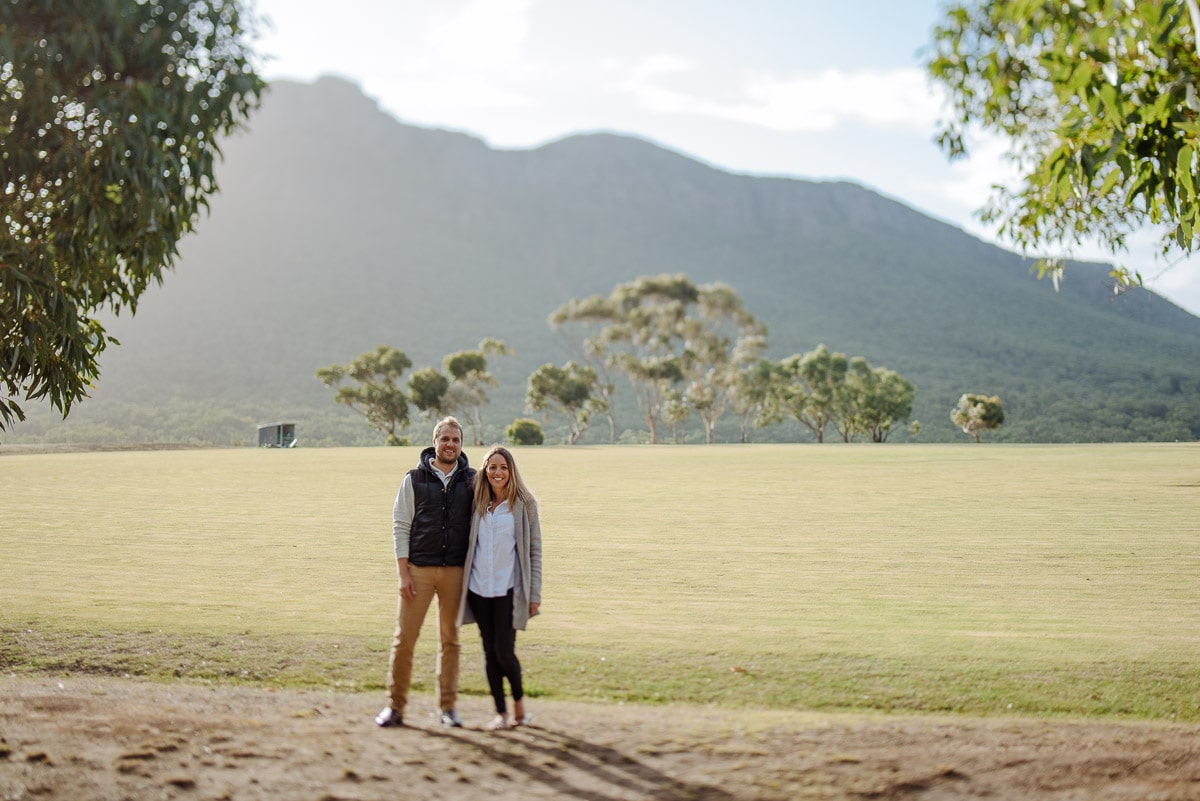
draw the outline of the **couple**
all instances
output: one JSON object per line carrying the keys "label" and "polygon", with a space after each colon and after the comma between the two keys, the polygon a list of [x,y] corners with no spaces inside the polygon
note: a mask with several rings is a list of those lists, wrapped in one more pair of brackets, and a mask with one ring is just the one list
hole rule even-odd
{"label": "couple", "polygon": [[[459,625],[478,622],[484,650],[486,675],[497,713],[487,727],[493,731],[526,724],[531,718],[524,709],[521,667],[515,652],[516,629],[524,630],[530,617],[538,614],[541,598],[541,538],[537,504],[521,478],[510,451],[497,445],[488,451],[478,475],[462,452],[463,428],[454,417],[446,417],[435,425],[432,447],[423,449],[418,467],[406,473],[393,508],[393,539],[399,579],[398,620],[390,654],[389,703],[374,719],[379,726],[401,726],[411,680],[414,650],[424,618],[435,595],[438,599],[440,649],[437,662],[438,698],[443,726],[462,727],[462,721],[455,709],[459,666]],[[513,698],[513,718],[507,715],[503,680],[508,680]]]}

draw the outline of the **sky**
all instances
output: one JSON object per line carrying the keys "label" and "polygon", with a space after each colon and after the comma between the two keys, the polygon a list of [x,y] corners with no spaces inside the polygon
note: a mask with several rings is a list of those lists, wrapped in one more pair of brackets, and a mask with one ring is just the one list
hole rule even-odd
{"label": "sky", "polygon": [[[311,81],[328,74],[350,80],[403,123],[467,132],[497,149],[532,148],[572,134],[601,131],[635,135],[725,171],[806,179],[853,181],[988,241],[1006,245],[976,218],[995,184],[1018,185],[999,140],[976,138],[970,159],[949,163],[933,139],[945,105],[923,71],[923,56],[944,6],[944,0],[859,0],[852,4],[813,0],[342,0],[252,0],[265,25],[257,44],[265,78]],[[1094,246],[1047,254],[1107,262],[1117,260],[1142,274],[1148,288],[1200,316],[1200,258],[1171,264],[1159,257],[1149,233],[1118,258]]]}

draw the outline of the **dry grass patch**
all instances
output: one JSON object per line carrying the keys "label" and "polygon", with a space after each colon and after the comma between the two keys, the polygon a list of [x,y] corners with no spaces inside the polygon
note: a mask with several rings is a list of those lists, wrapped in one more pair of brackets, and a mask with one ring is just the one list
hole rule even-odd
{"label": "dry grass patch", "polygon": [[[763,446],[524,448],[516,455],[542,506],[546,553],[545,612],[520,639],[532,693],[562,697],[785,707],[1106,715],[1200,719],[1200,674],[1193,665],[1200,638],[1195,487],[1200,484],[1200,450],[1191,444],[1062,446]],[[10,669],[41,668],[372,688],[382,681],[395,604],[389,510],[402,473],[415,463],[417,448],[56,453],[0,458],[0,481],[12,489],[0,511],[0,578],[5,588],[0,658]],[[468,691],[482,692],[474,629],[464,631]],[[123,652],[98,645],[112,635],[133,638]],[[432,628],[422,640],[422,659],[432,659]]]}

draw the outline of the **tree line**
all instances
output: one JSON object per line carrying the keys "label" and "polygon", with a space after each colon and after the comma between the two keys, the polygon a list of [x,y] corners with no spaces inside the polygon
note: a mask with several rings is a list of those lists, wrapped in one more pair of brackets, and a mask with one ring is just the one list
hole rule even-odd
{"label": "tree line", "polygon": [[[752,429],[794,418],[823,443],[829,431],[847,443],[858,437],[881,443],[910,416],[916,387],[893,370],[871,366],[864,357],[833,352],[823,344],[809,352],[774,361],[765,358],[767,330],[747,309],[733,287],[721,282],[698,285],[683,274],[663,274],[618,284],[610,294],[569,300],[549,315],[548,325],[561,336],[572,358],[564,364],[543,363],[528,379],[526,411],[564,422],[568,444],[576,444],[597,417],[607,420],[610,443],[617,442],[616,404],[618,379],[625,378],[652,443],[683,440],[686,423],[694,417],[703,428],[706,443],[712,443],[717,422],[728,413],[738,418],[741,442],[748,442]],[[475,349],[446,355],[441,368],[424,367],[410,374],[406,387],[399,382],[412,363],[402,351],[384,344],[346,364],[318,369],[317,378],[336,391],[334,400],[355,409],[394,444],[408,442],[400,433],[410,424],[410,404],[427,421],[452,412],[463,417],[476,444],[483,444],[483,410],[488,402],[487,388],[497,386],[487,358],[513,353],[501,340],[486,339]],[[532,440],[542,439],[537,421],[517,420],[508,433]]]}

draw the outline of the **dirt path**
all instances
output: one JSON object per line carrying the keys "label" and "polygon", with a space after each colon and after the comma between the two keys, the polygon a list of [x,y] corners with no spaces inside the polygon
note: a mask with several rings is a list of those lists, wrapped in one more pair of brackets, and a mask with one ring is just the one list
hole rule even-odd
{"label": "dirt path", "polygon": [[533,726],[499,734],[481,730],[490,712],[486,699],[467,698],[461,709],[468,727],[453,731],[436,725],[432,701],[420,697],[409,706],[410,727],[383,730],[371,723],[380,699],[365,695],[166,685],[121,680],[0,677],[0,801],[113,799],[209,799],[301,801],[428,799],[575,799],[579,801],[786,799],[1041,799],[1193,801],[1200,798],[1200,726],[861,716],[715,710],[707,708],[606,706],[529,700],[536,718]]}

